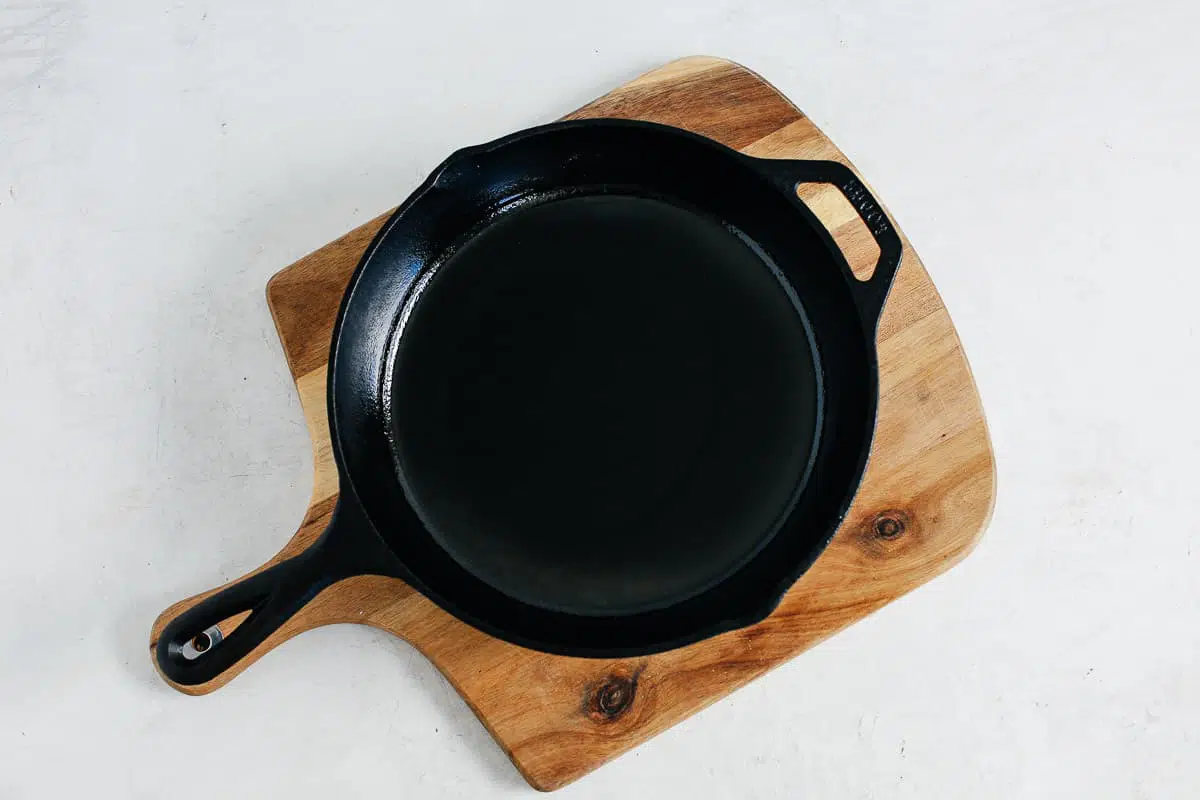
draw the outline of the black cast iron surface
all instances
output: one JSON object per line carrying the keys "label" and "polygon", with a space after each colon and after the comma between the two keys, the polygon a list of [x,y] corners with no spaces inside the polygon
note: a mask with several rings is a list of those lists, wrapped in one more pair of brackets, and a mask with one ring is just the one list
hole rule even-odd
{"label": "black cast iron surface", "polygon": [[[180,684],[202,684],[232,666],[327,585],[356,573],[400,576],[453,614],[493,635],[533,648],[571,655],[613,657],[661,651],[760,621],[829,543],[857,491],[871,443],[878,397],[874,331],[902,253],[895,229],[851,171],[838,163],[752,159],[705,138],[657,124],[589,119],[536,128],[454,154],[397,210],[367,251],[345,294],[330,358],[329,419],[342,490],[333,523],[311,550],[214,595],[170,623],[156,651],[164,675]],[[833,183],[850,199],[880,245],[880,261],[869,281],[856,281],[831,237],[795,194],[798,183]],[[185,643],[213,624],[248,609],[253,612],[233,633],[197,657]]]}

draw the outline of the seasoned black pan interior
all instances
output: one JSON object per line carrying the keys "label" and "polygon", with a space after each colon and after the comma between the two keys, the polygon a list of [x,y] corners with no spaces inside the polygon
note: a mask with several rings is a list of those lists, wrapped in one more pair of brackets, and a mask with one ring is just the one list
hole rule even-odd
{"label": "seasoned black pan interior", "polygon": [[749,560],[773,536],[805,483],[820,425],[820,371],[809,323],[799,302],[765,254],[728,225],[677,202],[647,196],[581,193],[525,199],[522,207],[498,214],[443,260],[408,301],[391,366],[391,438],[396,465],[410,502],[431,535],[462,566],[501,593],[530,605],[573,614],[607,616],[637,613],[679,602],[718,583]]}

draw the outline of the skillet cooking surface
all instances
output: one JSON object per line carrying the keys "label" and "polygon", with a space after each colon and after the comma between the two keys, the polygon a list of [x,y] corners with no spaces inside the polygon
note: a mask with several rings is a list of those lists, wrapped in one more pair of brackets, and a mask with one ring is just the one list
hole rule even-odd
{"label": "skillet cooking surface", "polygon": [[582,193],[522,205],[495,218],[438,267],[408,310],[392,372],[391,413],[394,453],[410,501],[433,537],[466,569],[501,592],[529,604],[579,614],[626,614],[668,605],[707,589],[741,566],[774,534],[801,487],[817,433],[819,381],[812,336],[798,304],[765,256],[717,220],[661,198]]}

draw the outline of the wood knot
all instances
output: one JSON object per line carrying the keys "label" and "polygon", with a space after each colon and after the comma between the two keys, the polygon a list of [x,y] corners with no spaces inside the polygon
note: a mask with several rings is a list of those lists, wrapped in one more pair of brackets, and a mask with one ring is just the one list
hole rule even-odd
{"label": "wood knot", "polygon": [[585,694],[584,703],[585,714],[593,721],[599,723],[610,723],[624,716],[632,706],[637,692],[639,670],[631,673],[624,670],[616,670],[597,683],[589,687]]}
{"label": "wood knot", "polygon": [[913,517],[905,511],[893,508],[881,511],[867,518],[858,528],[856,538],[861,548],[865,553],[875,556],[888,556],[907,549],[909,540],[918,532]]}
{"label": "wood knot", "polygon": [[905,533],[907,529],[907,518],[902,512],[892,511],[886,511],[875,516],[872,526],[874,534],[881,539],[890,540],[896,539]]}

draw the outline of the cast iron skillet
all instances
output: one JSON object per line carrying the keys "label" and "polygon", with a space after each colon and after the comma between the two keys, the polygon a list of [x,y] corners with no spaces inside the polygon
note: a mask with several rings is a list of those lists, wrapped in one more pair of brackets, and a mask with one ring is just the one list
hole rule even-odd
{"label": "cast iron skillet", "polygon": [[[330,527],[309,550],[211,596],[174,620],[162,634],[155,655],[166,678],[186,686],[207,682],[244,657],[328,585],[359,573],[400,577],[466,623],[522,646],[574,656],[619,657],[663,651],[762,620],[829,542],[857,490],[871,444],[878,398],[874,330],[901,257],[901,243],[891,223],[851,170],[835,162],[756,159],[682,130],[641,122],[590,119],[535,128],[453,154],[393,215],[370,246],[347,288],[332,341],[327,414],[342,491]],[[877,241],[882,255],[870,280],[856,281],[831,237],[795,194],[802,182],[832,183],[851,201]],[[248,619],[202,654],[191,642],[214,624],[248,610]]]}

